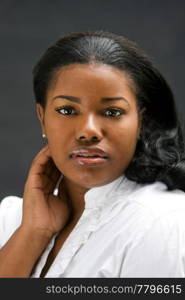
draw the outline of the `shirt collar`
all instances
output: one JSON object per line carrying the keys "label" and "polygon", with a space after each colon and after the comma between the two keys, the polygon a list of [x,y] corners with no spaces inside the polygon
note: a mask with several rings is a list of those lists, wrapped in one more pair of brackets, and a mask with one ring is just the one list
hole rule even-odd
{"label": "shirt collar", "polygon": [[123,189],[124,191],[124,186],[126,186],[128,182],[128,181],[124,175],[122,175],[113,181],[105,185],[97,187],[92,188],[86,192],[84,197],[85,203],[85,208],[89,208],[87,209],[94,208],[101,208],[101,207],[106,205],[106,206],[113,202],[115,197],[113,196],[118,193],[120,193]]}
{"label": "shirt collar", "polygon": [[[136,190],[138,185],[137,183],[126,178],[127,177],[123,174],[113,181],[105,185],[97,187],[92,188],[87,191],[84,196],[85,205],[85,209],[101,208],[105,206],[107,207],[111,204],[115,203],[118,195],[122,195],[120,196],[125,197],[127,196],[135,190]],[[58,181],[55,189],[54,194],[58,194],[58,187],[60,183],[60,182],[63,178],[63,174],[62,173]]]}

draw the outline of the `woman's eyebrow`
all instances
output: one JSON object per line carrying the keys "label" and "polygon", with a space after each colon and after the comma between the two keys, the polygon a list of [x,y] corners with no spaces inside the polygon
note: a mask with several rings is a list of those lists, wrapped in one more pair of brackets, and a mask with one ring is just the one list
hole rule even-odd
{"label": "woman's eyebrow", "polygon": [[[62,95],[57,95],[59,96],[55,96],[52,100],[54,100],[58,98],[59,98],[67,100],[74,102],[80,103],[81,102],[80,98],[74,96]],[[101,97],[101,102],[104,103],[114,101],[123,100],[127,102],[128,103],[127,99],[126,99],[123,97],[103,97],[102,99]]]}
{"label": "woman's eyebrow", "polygon": [[114,101],[123,100],[127,102],[128,102],[126,98],[122,97],[105,97],[101,99],[101,102],[104,103]]}
{"label": "woman's eyebrow", "polygon": [[52,100],[54,100],[58,98],[64,99],[74,102],[80,102],[80,99],[76,97],[72,96],[62,95],[57,95],[59,96],[55,96]]}

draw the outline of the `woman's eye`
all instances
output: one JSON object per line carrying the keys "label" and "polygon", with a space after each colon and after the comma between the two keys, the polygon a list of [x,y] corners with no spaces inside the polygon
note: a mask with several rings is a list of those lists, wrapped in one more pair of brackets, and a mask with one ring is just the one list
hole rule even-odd
{"label": "woman's eye", "polygon": [[113,109],[108,109],[105,111],[105,115],[108,117],[118,117],[124,113],[122,110],[118,109],[115,109],[111,108]]}
{"label": "woman's eye", "polygon": [[75,108],[69,107],[59,107],[61,108],[57,108],[56,111],[61,114],[64,115],[74,115],[76,113],[74,109]]}

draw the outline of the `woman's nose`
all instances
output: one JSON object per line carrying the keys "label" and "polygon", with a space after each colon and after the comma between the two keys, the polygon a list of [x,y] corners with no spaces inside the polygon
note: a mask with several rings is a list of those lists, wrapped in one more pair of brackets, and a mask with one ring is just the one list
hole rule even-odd
{"label": "woman's nose", "polygon": [[102,140],[103,134],[100,124],[97,119],[93,116],[89,116],[80,122],[79,127],[77,124],[76,133],[76,140],[83,143],[88,142],[98,142]]}

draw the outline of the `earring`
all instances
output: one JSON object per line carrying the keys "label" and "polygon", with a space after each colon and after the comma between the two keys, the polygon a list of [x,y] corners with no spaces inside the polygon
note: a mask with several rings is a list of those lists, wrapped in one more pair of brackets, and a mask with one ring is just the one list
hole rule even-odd
{"label": "earring", "polygon": [[45,138],[46,138],[46,136],[43,132],[42,137]]}

